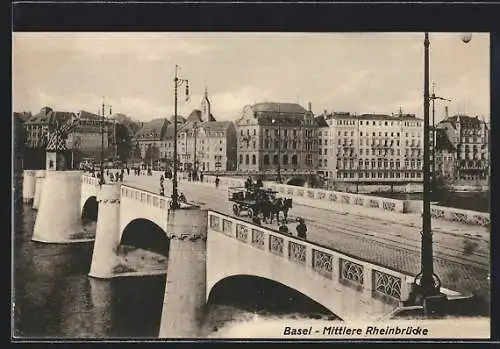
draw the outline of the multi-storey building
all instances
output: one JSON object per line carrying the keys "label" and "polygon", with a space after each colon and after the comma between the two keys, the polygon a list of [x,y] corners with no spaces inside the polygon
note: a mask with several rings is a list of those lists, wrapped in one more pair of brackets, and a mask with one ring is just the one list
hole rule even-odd
{"label": "multi-storey building", "polygon": [[475,181],[488,179],[489,175],[489,130],[485,121],[478,118],[464,115],[455,115],[442,121],[437,125],[436,146],[436,167],[437,175],[453,181]]}
{"label": "multi-storey building", "polygon": [[249,171],[277,171],[278,165],[281,170],[290,171],[297,170],[315,172],[318,164],[318,128],[313,113],[294,103],[284,103],[264,102],[245,106],[241,117],[237,120],[238,170]]}
{"label": "multi-storey building", "polygon": [[227,121],[217,121],[211,112],[211,105],[208,94],[206,89],[205,94],[201,104],[201,110],[194,109],[180,129],[178,135],[179,157],[179,161],[184,169],[195,169],[203,171],[230,171],[236,169],[236,130],[233,122]]}
{"label": "multi-storey building", "polygon": [[71,112],[65,112],[55,111],[49,107],[43,107],[40,111],[24,123],[24,127],[26,135],[26,145],[31,148],[38,148],[43,146],[48,136],[49,132],[55,128],[57,123],[61,124],[75,116],[75,114]]}
{"label": "multi-storey building", "polygon": [[328,127],[322,127],[322,133],[328,132],[326,151],[330,154],[327,159],[328,163],[324,171],[327,177],[339,181],[371,183],[400,182],[417,182],[422,180],[423,134],[423,120],[419,119],[414,116],[400,112],[400,115],[367,114],[355,115],[348,113],[334,113],[324,116]]}
{"label": "multi-storey building", "polygon": [[68,134],[67,143],[67,148],[77,150],[85,156],[99,156],[102,147],[104,148],[107,154],[113,154],[113,146],[115,142],[116,135],[114,131],[116,127],[116,120],[104,118],[104,122],[102,116],[82,110],[75,114],[79,121],[76,127]]}
{"label": "multi-storey building", "polygon": [[142,128],[134,135],[133,143],[136,149],[140,149],[140,155],[141,159],[149,158],[146,160],[158,160],[162,157],[162,153],[165,153],[164,141],[166,130],[170,123],[166,118],[157,118],[143,124]]}
{"label": "multi-storey building", "polygon": [[328,178],[328,174],[329,162],[328,160],[330,155],[329,148],[331,144],[330,135],[328,127],[329,126],[325,119],[324,115],[320,115],[316,117],[316,123],[318,126],[318,174],[324,177]]}

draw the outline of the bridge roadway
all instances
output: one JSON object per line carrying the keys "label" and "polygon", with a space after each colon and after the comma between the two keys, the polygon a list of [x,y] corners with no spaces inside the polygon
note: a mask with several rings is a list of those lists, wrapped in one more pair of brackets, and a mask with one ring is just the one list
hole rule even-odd
{"label": "bridge roadway", "polygon": [[[300,216],[304,218],[308,227],[308,240],[333,248],[339,251],[413,275],[420,271],[420,227],[403,218],[399,224],[397,220],[384,220],[384,214],[395,214],[381,211],[379,219],[346,212],[349,208],[342,211],[336,211],[295,204],[288,215],[292,217]],[[433,220],[435,230],[434,235],[435,271],[441,279],[444,287],[463,292],[475,292],[489,299],[489,236],[487,228],[453,224],[446,221]],[[183,192],[189,201],[233,216],[232,205],[228,200],[227,189],[222,187],[217,189],[213,184],[183,181],[179,182],[179,192]],[[159,178],[155,176],[131,176],[124,178],[124,184],[156,193],[159,193]],[[472,232],[467,239],[474,241],[477,245],[475,250],[469,254],[464,254],[464,238]],[[171,194],[171,182],[167,180],[165,184],[166,196]],[[289,223],[289,230],[295,233],[296,223]],[[271,227],[277,230],[277,224]]]}

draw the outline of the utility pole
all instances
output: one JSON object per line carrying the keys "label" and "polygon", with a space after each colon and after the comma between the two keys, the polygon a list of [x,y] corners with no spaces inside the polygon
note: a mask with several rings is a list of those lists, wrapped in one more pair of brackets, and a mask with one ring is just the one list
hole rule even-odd
{"label": "utility pole", "polygon": [[189,81],[186,79],[182,79],[178,77],[178,65],[175,66],[174,91],[174,141],[173,178],[172,182],[173,186],[172,195],[171,209],[175,210],[175,209],[179,208],[178,197],[177,168],[178,164],[177,153],[177,116],[178,89],[184,82],[186,85],[186,101],[189,100]]}
{"label": "utility pole", "polygon": [[430,100],[432,100],[432,171],[431,169],[432,177],[432,181],[431,190],[433,194],[435,193],[436,189],[436,160],[435,156],[436,152],[435,150],[436,144],[436,140],[435,117],[435,100],[442,100],[446,101],[451,102],[451,100],[441,97],[436,96],[435,93],[435,83],[433,83],[432,91],[432,95],[430,96]]}
{"label": "utility pole", "polygon": [[104,96],[103,98],[102,109],[101,130],[101,142],[100,171],[100,180],[99,182],[101,186],[105,184],[104,175],[104,134],[105,114],[105,109]]}
{"label": "utility pole", "polygon": [[194,157],[193,166],[194,172],[197,172],[197,167],[196,165],[197,161],[196,157],[197,137],[197,122],[194,122],[193,126],[194,140]]}

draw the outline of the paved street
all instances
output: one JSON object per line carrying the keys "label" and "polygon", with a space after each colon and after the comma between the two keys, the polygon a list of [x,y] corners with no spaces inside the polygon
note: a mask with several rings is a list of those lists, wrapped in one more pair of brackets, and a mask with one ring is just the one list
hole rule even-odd
{"label": "paved street", "polygon": [[[385,213],[380,212],[379,217],[375,218],[349,213],[348,204],[339,211],[335,211],[338,207],[331,207],[335,210],[327,210],[295,204],[290,213],[292,217],[300,216],[304,218],[308,227],[308,240],[332,247],[343,252],[411,274],[419,273],[420,266],[420,226],[412,226],[404,219],[399,223],[384,220]],[[444,287],[465,292],[479,292],[484,295],[489,296],[488,270],[489,266],[489,235],[486,228],[452,224],[445,221],[433,220],[434,230],[435,271],[442,280]],[[184,193],[189,201],[225,213],[232,215],[231,204],[227,198],[227,189],[223,188],[216,189],[212,184],[181,181],[178,189]],[[157,176],[130,176],[123,182],[152,192],[159,192],[159,181]],[[467,239],[469,244],[477,244],[472,253],[464,254],[464,239]],[[171,181],[165,181],[167,196],[171,191]],[[295,223],[288,226],[295,233]],[[465,236],[471,231],[475,232],[470,236]],[[272,228],[277,229],[276,224]]]}

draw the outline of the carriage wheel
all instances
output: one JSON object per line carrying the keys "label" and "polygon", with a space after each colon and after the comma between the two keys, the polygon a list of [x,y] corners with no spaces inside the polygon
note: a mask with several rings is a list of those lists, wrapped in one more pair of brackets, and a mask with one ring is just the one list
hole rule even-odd
{"label": "carriage wheel", "polygon": [[248,217],[252,219],[254,216],[254,210],[252,208],[248,208],[247,215],[248,213]]}
{"label": "carriage wheel", "polygon": [[237,216],[239,216],[240,210],[238,205],[237,204],[233,204],[233,213]]}

